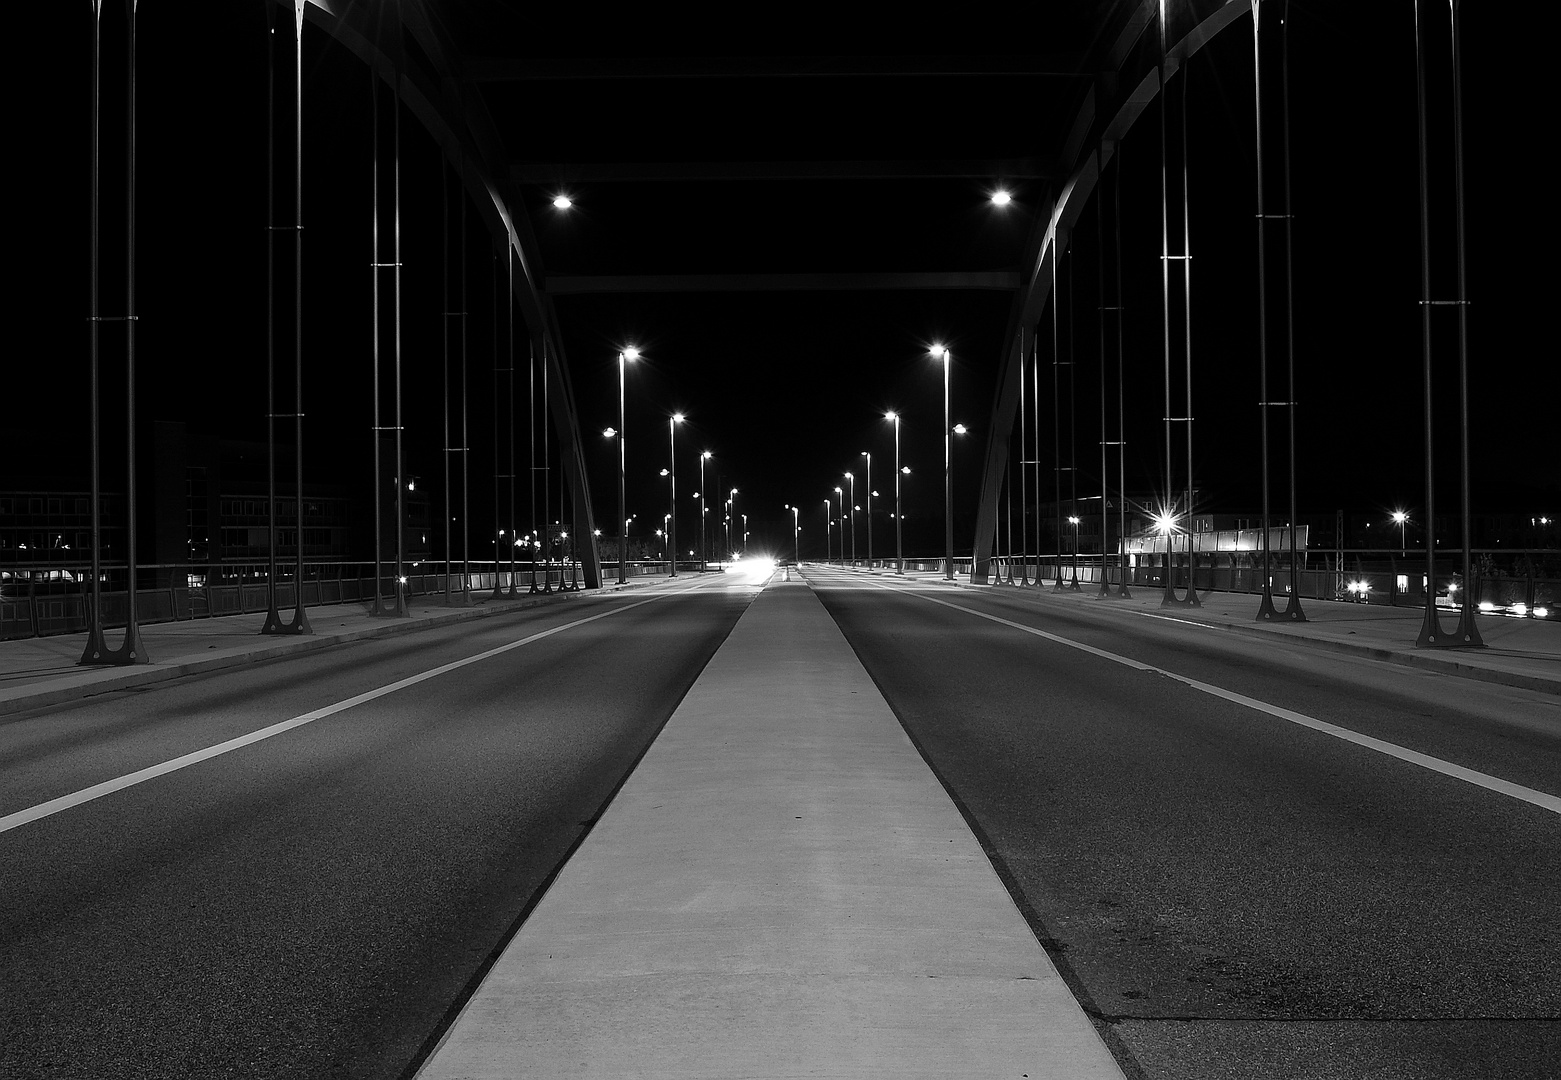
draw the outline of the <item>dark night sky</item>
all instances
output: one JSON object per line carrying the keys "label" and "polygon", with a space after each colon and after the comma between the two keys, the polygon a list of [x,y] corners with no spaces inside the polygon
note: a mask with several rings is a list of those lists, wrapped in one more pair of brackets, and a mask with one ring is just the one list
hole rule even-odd
{"label": "dark night sky", "polygon": [[[941,373],[925,350],[936,339],[954,346],[954,417],[974,430],[955,450],[960,516],[972,514],[1009,304],[1007,293],[697,293],[557,298],[598,520],[615,513],[614,453],[597,432],[617,421],[616,350],[633,341],[648,361],[630,374],[630,511],[660,518],[668,410],[689,414],[679,441],[680,494],[697,490],[697,450],[717,453],[715,471],[760,527],[782,530],[782,502],[800,502],[820,532],[823,499],[862,450],[873,450],[877,487],[887,489],[892,445],[885,407],[903,411],[909,518],[940,534]],[[1410,3],[1295,2],[1292,77],[1301,512],[1418,506],[1423,492],[1413,40]],[[265,36],[262,4],[172,5],[142,4],[138,280],[139,415],[245,439],[265,437]],[[549,274],[1017,269],[1040,188],[1020,184],[1008,212],[988,207],[984,182],[947,180],[904,185],[859,181],[847,206],[825,185],[576,186],[571,216],[553,214],[542,186],[523,189]],[[1465,83],[1474,484],[1477,509],[1525,512],[1561,511],[1556,451],[1548,256],[1556,247],[1549,175],[1532,166],[1534,137],[1546,129],[1541,65],[1524,56],[1509,8],[1465,4]],[[7,365],[7,445],[75,443],[42,461],[8,458],[0,488],[42,473],[84,484],[90,19],[86,4],[31,5],[41,80],[13,101],[13,176],[24,176],[13,242],[13,341]],[[1193,206],[1196,469],[1208,509],[1250,515],[1256,508],[1255,262],[1250,20],[1244,17],[1194,59],[1189,69]],[[305,29],[305,336],[307,479],[355,484],[369,460],[369,76],[353,57]],[[1145,492],[1161,477],[1158,112],[1152,107],[1123,144],[1130,488]],[[405,423],[412,472],[433,480],[440,471],[440,162],[432,143],[408,118],[403,125]],[[718,99],[658,119],[641,137],[698,159],[700,125],[718,122],[758,148],[795,139],[790,123],[872,156],[920,156],[924,145],[980,138],[923,92],[786,118],[724,115]],[[471,217],[468,291],[474,522],[486,528],[491,477],[491,243]],[[1094,207],[1075,232],[1074,276],[1081,488],[1098,491]],[[569,128],[582,143],[614,137],[601,100],[538,93],[538,138]],[[989,155],[1031,156],[1029,87],[1019,81],[979,129],[1002,133]],[[107,146],[105,314],[121,310],[119,151]],[[907,42],[907,52],[955,52],[979,47],[982,34]],[[118,330],[105,332],[106,401],[120,395]],[[677,47],[675,27],[600,49]],[[551,25],[546,36],[572,31],[576,54],[592,54],[589,26]],[[754,39],[734,31],[734,40],[704,52],[743,55]],[[813,43],[816,53],[861,51],[859,41]],[[1453,356],[1453,336],[1440,332],[1440,356]]]}

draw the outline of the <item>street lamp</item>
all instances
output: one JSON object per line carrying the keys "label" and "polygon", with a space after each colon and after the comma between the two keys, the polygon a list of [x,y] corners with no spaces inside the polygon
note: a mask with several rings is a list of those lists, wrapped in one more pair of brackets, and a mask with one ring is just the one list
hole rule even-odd
{"label": "street lamp", "polygon": [[830,513],[831,506],[829,498],[825,497],[824,502],[826,529],[826,565],[830,560],[832,539],[831,539],[832,523]]}
{"label": "street lamp", "polygon": [[1405,538],[1405,531],[1408,518],[1405,511],[1400,510],[1392,512],[1392,520],[1399,525],[1401,534],[1401,557],[1407,556],[1407,546]]}
{"label": "street lamp", "polygon": [[671,509],[669,533],[670,577],[676,577],[676,485],[675,462],[675,435],[676,425],[682,422],[684,418],[681,413],[674,413],[669,418],[669,447],[670,465],[669,469]]}
{"label": "street lamp", "polygon": [[890,411],[885,414],[885,419],[894,422],[895,463],[895,517],[897,574],[904,575],[902,540],[901,513],[900,420],[898,412]]}
{"label": "street lamp", "polygon": [[[845,522],[845,516],[843,502],[843,494],[841,486],[835,486],[833,490],[837,498],[837,507],[836,520],[839,520],[844,528]],[[845,538],[842,536],[841,561],[843,565],[845,558]]]}
{"label": "street lamp", "polygon": [[[616,433],[610,428],[603,433],[608,437],[617,436],[619,455],[619,518],[626,521],[625,506],[625,452],[624,441],[625,419],[625,365],[638,359],[640,355],[637,348],[630,346],[618,353],[618,361],[620,380],[620,422]],[[626,584],[627,540],[626,542],[626,527],[620,534],[619,585]]]}
{"label": "street lamp", "polygon": [[735,487],[730,490],[730,497],[727,504],[727,543],[728,555],[735,551],[732,538],[732,530],[737,517],[736,504],[736,497],[739,491]]}
{"label": "street lamp", "polygon": [[706,450],[700,456],[700,476],[701,490],[698,496],[700,504],[701,537],[699,546],[700,550],[701,570],[707,570],[706,535],[706,505],[704,467],[704,462],[712,457],[712,451]]}
{"label": "street lamp", "polygon": [[1078,537],[1080,518],[1074,515],[1070,515],[1067,520],[1073,525],[1072,566],[1073,589],[1078,589]]}
{"label": "street lamp", "polygon": [[848,514],[850,537],[850,560],[853,567],[856,561],[855,554],[855,542],[854,515],[856,507],[854,496],[854,475],[850,472],[845,472],[844,477],[849,481],[850,493],[850,500]]}
{"label": "street lamp", "polygon": [[799,508],[786,504],[784,508],[789,510],[793,513],[794,521],[794,561],[800,568],[800,512]]}
{"label": "street lamp", "polygon": [[870,451],[864,451],[860,453],[866,460],[867,514],[867,562],[870,569],[872,565],[872,501],[871,468],[872,456]]}
{"label": "street lamp", "polygon": [[952,430],[950,423],[950,371],[952,363],[952,351],[939,343],[932,347],[931,354],[943,362],[944,375],[945,435],[945,531],[946,545],[945,580],[952,581],[954,577],[953,564],[952,485],[951,460]]}

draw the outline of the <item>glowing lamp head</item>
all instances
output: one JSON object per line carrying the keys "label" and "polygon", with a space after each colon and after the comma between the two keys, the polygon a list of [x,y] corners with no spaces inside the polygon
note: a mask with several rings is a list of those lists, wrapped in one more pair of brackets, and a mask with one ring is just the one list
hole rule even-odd
{"label": "glowing lamp head", "polygon": [[1169,533],[1175,530],[1175,517],[1167,511],[1161,511],[1154,516],[1154,523],[1157,529],[1163,533]]}
{"label": "glowing lamp head", "polygon": [[614,437],[617,433],[616,428],[608,427],[602,430],[603,437],[608,438]]}
{"label": "glowing lamp head", "polygon": [[630,346],[624,349],[620,355],[626,360],[632,362],[637,360],[641,357],[639,351],[636,347]]}
{"label": "glowing lamp head", "polygon": [[993,205],[1000,207],[1009,205],[1012,200],[1011,194],[1007,190],[1001,189],[997,189],[991,196],[991,201]]}
{"label": "glowing lamp head", "polygon": [[956,434],[962,435],[967,433],[968,429],[962,424],[955,424],[952,430]]}
{"label": "glowing lamp head", "polygon": [[899,418],[897,413],[893,411],[890,411],[885,414],[884,418],[890,421],[894,421]]}
{"label": "glowing lamp head", "polygon": [[552,205],[555,209],[562,210],[567,210],[571,208],[573,204],[571,199],[567,195],[559,194],[553,198]]}
{"label": "glowing lamp head", "polygon": [[683,414],[679,413],[674,413],[671,418],[672,422],[677,423],[681,423],[685,420]]}
{"label": "glowing lamp head", "polygon": [[1402,524],[1407,521],[1407,513],[1403,511],[1394,511],[1392,514],[1393,523]]}
{"label": "glowing lamp head", "polygon": [[941,344],[934,344],[931,348],[931,355],[935,358],[946,362],[951,356],[950,350]]}

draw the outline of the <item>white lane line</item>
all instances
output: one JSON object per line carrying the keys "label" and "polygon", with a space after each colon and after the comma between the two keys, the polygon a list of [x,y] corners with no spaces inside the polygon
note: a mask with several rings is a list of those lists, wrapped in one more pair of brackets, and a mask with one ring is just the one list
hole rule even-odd
{"label": "white lane line", "polygon": [[1561,797],[1514,783],[1278,706],[1192,678],[1010,620],[915,591],[869,582],[875,588],[903,593],[1012,628],[1034,636],[1145,672],[1159,674],[1205,693],[1378,752],[1522,801],[1557,814],[1561,814]]}
{"label": "white lane line", "polygon": [[238,737],[36,805],[0,818],[0,834],[124,789],[230,752],[472,664],[480,662],[565,631],[669,597],[697,591],[704,583],[673,592],[663,592],[632,603],[551,628],[507,644],[437,667]]}

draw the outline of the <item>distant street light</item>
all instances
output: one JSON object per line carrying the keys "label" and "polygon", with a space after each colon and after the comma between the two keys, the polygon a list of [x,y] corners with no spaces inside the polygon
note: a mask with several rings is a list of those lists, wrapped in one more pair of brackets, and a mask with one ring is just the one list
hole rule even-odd
{"label": "distant street light", "polygon": [[866,473],[865,477],[867,490],[867,549],[866,553],[868,566],[872,567],[872,499],[871,470],[872,455],[870,451],[863,451],[860,455],[866,458]]}
{"label": "distant street light", "polygon": [[800,567],[800,509],[787,503],[784,508],[793,512],[794,522],[794,562]]}
{"label": "distant street light", "polygon": [[698,495],[700,502],[700,513],[701,535],[699,546],[700,553],[701,571],[706,570],[708,565],[706,549],[707,544],[706,519],[706,497],[704,467],[704,462],[712,457],[711,451],[705,449],[700,456],[700,479],[701,489]]}
{"label": "distant street light", "polygon": [[626,538],[627,524],[625,509],[625,454],[624,441],[625,419],[625,364],[639,359],[638,350],[631,345],[618,353],[618,361],[620,380],[620,421],[616,433],[609,427],[604,433],[608,438],[616,434],[619,453],[619,519],[626,523],[620,534],[619,585],[626,584],[627,542]]}
{"label": "distant street light", "polygon": [[684,418],[681,413],[674,413],[669,418],[670,491],[671,507],[669,534],[670,576],[676,578],[676,485],[675,462],[675,435],[676,425],[682,422]]}
{"label": "distant street light", "polygon": [[855,545],[854,515],[856,508],[854,493],[854,473],[847,472],[843,475],[849,481],[850,493],[850,499],[848,515],[850,535],[850,560],[853,566],[856,562]]}
{"label": "distant street light", "polygon": [[831,507],[830,500],[827,496],[823,501],[825,510],[826,532],[826,564],[830,561],[832,540],[831,539],[831,531],[832,525],[830,513]]}
{"label": "distant street light", "polygon": [[944,370],[945,488],[945,525],[946,543],[945,580],[953,581],[954,576],[953,563],[952,482],[951,461],[952,431],[950,424],[950,371],[952,363],[952,351],[941,344],[935,344],[931,351],[933,356],[942,361]]}
{"label": "distant street light", "polygon": [[1405,533],[1408,517],[1405,511],[1400,510],[1392,512],[1392,520],[1399,525],[1401,534],[1401,557],[1407,556],[1407,546],[1405,538]]}
{"label": "distant street light", "polygon": [[895,467],[895,519],[897,574],[903,575],[904,569],[901,520],[901,478],[902,472],[900,464],[900,417],[897,412],[891,411],[885,414],[885,419],[892,421],[894,425]]}
{"label": "distant street light", "polygon": [[[833,490],[837,498],[837,513],[836,518],[841,522],[843,531],[845,524],[845,515],[843,503],[843,492],[841,486],[835,486]],[[842,536],[841,561],[843,564],[845,560],[845,538]]]}
{"label": "distant street light", "polygon": [[737,517],[736,504],[736,497],[739,491],[735,487],[730,490],[730,497],[727,508],[727,547],[729,555],[735,553],[735,546],[733,541],[732,532]]}

